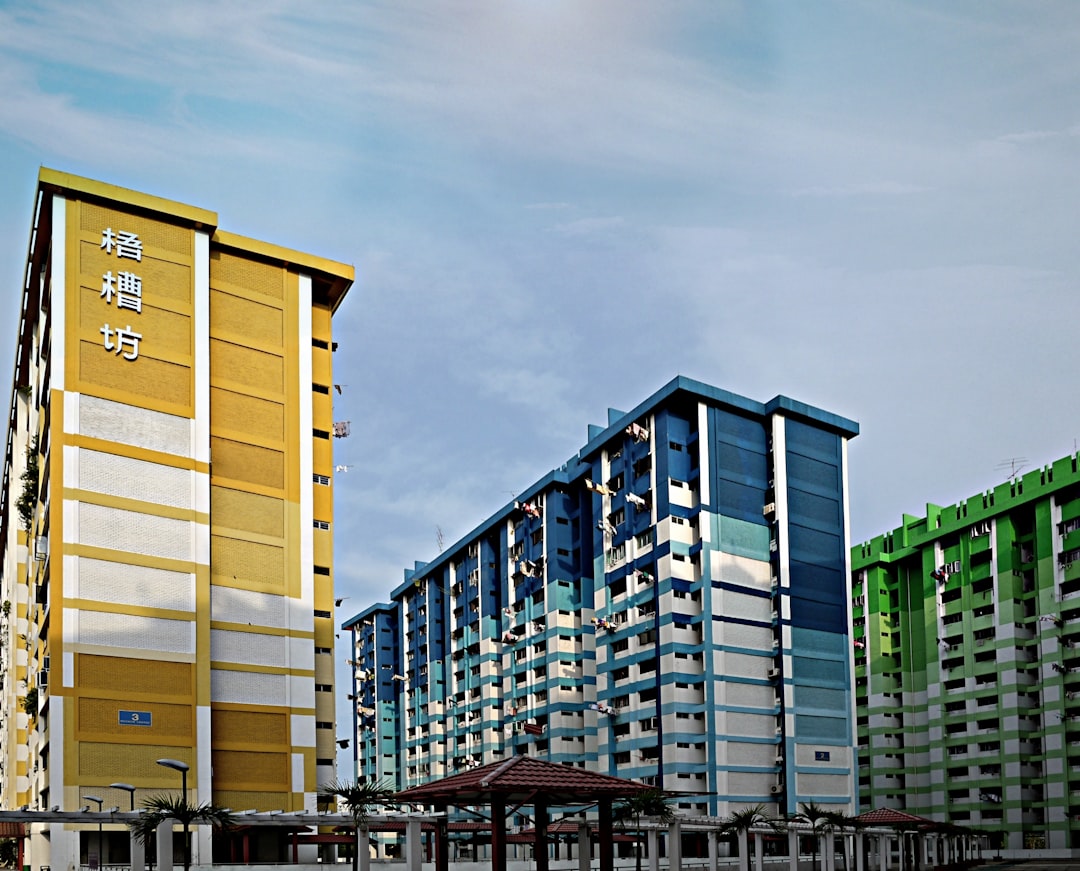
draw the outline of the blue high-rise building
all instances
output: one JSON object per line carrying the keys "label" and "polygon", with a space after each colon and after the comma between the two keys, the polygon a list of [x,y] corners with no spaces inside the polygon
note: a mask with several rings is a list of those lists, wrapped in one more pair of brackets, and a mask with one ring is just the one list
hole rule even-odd
{"label": "blue high-rise building", "polygon": [[586,446],[430,562],[409,570],[386,604],[373,605],[343,625],[352,632],[358,778],[390,777],[402,788],[522,753],[650,783],[679,793],[681,813],[718,816],[749,803],[764,803],[783,815],[808,801],[855,811],[854,713],[845,445],[859,431],[855,422],[781,396],[763,404],[679,376],[628,413],[610,410],[607,427],[590,426]]}

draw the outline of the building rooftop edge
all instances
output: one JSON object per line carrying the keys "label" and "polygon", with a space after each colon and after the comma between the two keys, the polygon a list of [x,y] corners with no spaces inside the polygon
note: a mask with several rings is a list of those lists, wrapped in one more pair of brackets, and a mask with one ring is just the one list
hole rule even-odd
{"label": "building rooftop edge", "polygon": [[[852,568],[860,567],[878,562],[890,562],[935,540],[1007,511],[1012,506],[1037,499],[1080,482],[1080,451],[1055,460],[1051,463],[946,506],[927,503],[925,515],[902,514],[902,525],[852,546]],[[885,540],[891,540],[891,550],[885,550]],[[930,521],[937,523],[931,530]]]}
{"label": "building rooftop edge", "polygon": [[127,204],[146,211],[181,219],[203,228],[216,229],[219,217],[216,212],[111,184],[44,167],[39,169],[39,190],[72,191],[92,197]]}
{"label": "building rooftop edge", "polygon": [[[628,412],[620,414],[614,422],[592,438],[560,467],[551,471],[529,486],[513,500],[501,507],[426,563],[418,563],[415,569],[408,570],[406,579],[390,592],[391,600],[398,600],[415,582],[415,575],[424,575],[443,566],[467,545],[507,518],[515,509],[515,503],[529,500],[553,484],[570,484],[586,473],[588,466],[585,458],[593,454],[634,420],[663,404],[680,392],[762,417],[780,411],[821,424],[848,438],[858,434],[859,426],[856,422],[781,395],[775,397],[767,403],[761,403],[720,388],[680,375],[672,379]],[[372,606],[349,621],[349,625],[379,606]]]}

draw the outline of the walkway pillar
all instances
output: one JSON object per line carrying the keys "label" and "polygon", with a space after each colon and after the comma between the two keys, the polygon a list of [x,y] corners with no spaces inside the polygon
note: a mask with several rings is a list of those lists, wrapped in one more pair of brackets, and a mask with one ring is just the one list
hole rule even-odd
{"label": "walkway pillar", "polygon": [[[133,830],[129,830],[130,842],[131,871],[145,871],[146,845],[136,838]],[[22,867],[20,864],[20,871]]]}
{"label": "walkway pillar", "polygon": [[714,829],[707,831],[708,855],[709,863],[708,865],[709,871],[719,871],[719,832]]}
{"label": "walkway pillar", "polygon": [[670,824],[668,832],[668,865],[669,869],[682,868],[682,860],[681,823],[676,820]]}
{"label": "walkway pillar", "polygon": [[[591,851],[590,830],[589,823],[583,819],[578,826],[578,867],[579,871],[590,871],[591,863]],[[446,871],[446,869],[440,869],[440,871]]]}
{"label": "walkway pillar", "polygon": [[173,826],[176,821],[171,818],[167,818],[160,823],[156,830],[157,858],[157,865],[158,871],[173,871]]}
{"label": "walkway pillar", "polygon": [[822,845],[822,850],[824,861],[823,863],[825,871],[835,871],[835,835],[831,828],[824,832],[824,837]]}
{"label": "walkway pillar", "polygon": [[407,871],[420,871],[423,858],[423,833],[420,819],[409,818],[406,823],[405,864]]}
{"label": "walkway pillar", "polygon": [[789,864],[790,871],[799,871],[799,833],[796,829],[788,828],[788,842]]}
{"label": "walkway pillar", "polygon": [[648,860],[648,866],[649,871],[659,871],[659,859],[660,855],[659,844],[659,830],[656,828],[649,828],[646,832],[646,843],[643,845],[640,840],[636,843],[636,849],[641,849],[645,846]]}
{"label": "walkway pillar", "polygon": [[357,863],[358,871],[370,871],[370,864],[371,860],[370,851],[370,836],[368,827],[365,825],[357,827],[355,848],[357,852]]}
{"label": "walkway pillar", "polygon": [[763,835],[759,832],[753,833],[754,843],[754,863],[755,871],[763,871],[764,856],[763,845]]}
{"label": "walkway pillar", "polygon": [[878,836],[879,863],[880,871],[888,871],[889,854],[891,850],[891,836],[883,833]]}
{"label": "walkway pillar", "polygon": [[740,829],[737,834],[738,849],[739,855],[739,867],[740,871],[750,871],[749,858],[749,843],[748,832],[744,829]]}

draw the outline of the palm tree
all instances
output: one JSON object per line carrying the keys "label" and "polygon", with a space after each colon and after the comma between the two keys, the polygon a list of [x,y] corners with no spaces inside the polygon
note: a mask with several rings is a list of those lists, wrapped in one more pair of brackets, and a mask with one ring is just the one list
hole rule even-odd
{"label": "palm tree", "polygon": [[723,823],[722,832],[729,834],[733,834],[738,838],[740,861],[740,868],[744,871],[749,871],[749,862],[750,852],[748,835],[752,828],[766,826],[775,830],[777,824],[765,814],[765,807],[762,803],[731,813]]}
{"label": "palm tree", "polygon": [[374,806],[386,802],[395,791],[392,785],[386,780],[361,783],[335,780],[323,785],[319,790],[318,801],[325,804],[336,800],[347,807],[353,821],[353,830],[356,841],[352,859],[352,867],[354,871],[358,868],[358,859],[360,847],[360,830],[366,826],[370,809]]}
{"label": "palm tree", "polygon": [[663,791],[658,789],[649,789],[623,799],[613,808],[613,818],[623,829],[628,822],[632,822],[638,839],[636,845],[637,871],[641,871],[641,862],[642,856],[640,824],[643,817],[650,817],[663,824],[670,824],[675,818],[674,812],[669,805]]}
{"label": "palm tree", "polygon": [[220,830],[231,828],[234,824],[234,819],[228,810],[208,803],[193,805],[183,796],[161,794],[149,797],[144,802],[145,811],[130,826],[137,840],[143,844],[149,843],[159,825],[167,819],[172,819],[183,824],[185,833],[184,846],[184,870],[190,871],[190,846],[186,835],[192,824],[203,823]]}
{"label": "palm tree", "polygon": [[819,822],[827,823],[828,816],[830,812],[825,808],[811,802],[802,804],[802,810],[795,818],[809,822],[812,828],[812,870],[817,871],[818,867],[819,837],[820,837]]}

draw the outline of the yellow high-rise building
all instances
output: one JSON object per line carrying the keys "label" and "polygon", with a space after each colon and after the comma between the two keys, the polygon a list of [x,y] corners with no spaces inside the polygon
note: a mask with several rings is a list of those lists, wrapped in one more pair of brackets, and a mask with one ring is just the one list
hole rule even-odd
{"label": "yellow high-rise building", "polygon": [[[0,807],[74,810],[89,804],[88,794],[126,810],[131,796],[114,783],[135,786],[134,799],[180,789],[181,775],[157,760],[185,763],[189,800],[240,809],[314,809],[318,785],[333,778],[336,740],[333,680],[334,612],[332,546],[332,316],[352,284],[355,271],[346,265],[224,232],[213,212],[43,168],[39,177],[23,294],[0,505],[1,662],[0,667]],[[115,832],[96,855],[96,835],[54,824],[47,834],[34,831],[32,861],[62,871],[127,850],[127,832]],[[194,842],[196,865],[210,862],[210,835],[201,829]]]}

